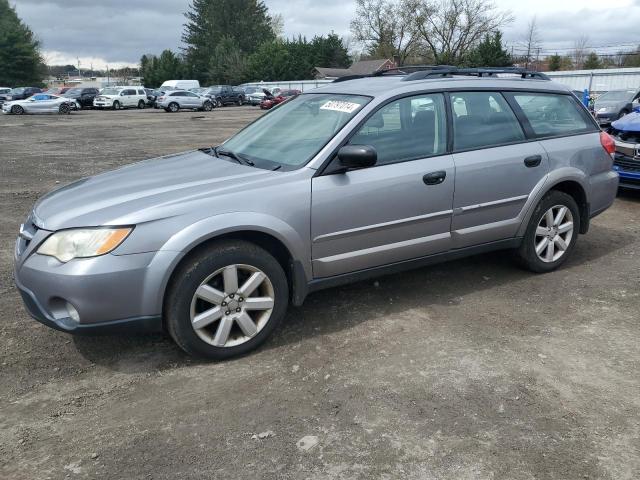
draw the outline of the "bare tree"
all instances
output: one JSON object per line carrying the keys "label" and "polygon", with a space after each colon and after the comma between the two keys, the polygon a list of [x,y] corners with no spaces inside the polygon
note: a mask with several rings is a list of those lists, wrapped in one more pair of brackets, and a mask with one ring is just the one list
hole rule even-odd
{"label": "bare tree", "polygon": [[496,6],[489,0],[422,0],[416,0],[415,28],[426,51],[426,56],[431,58],[437,64],[460,64],[468,53],[479,43],[486,34],[491,34],[514,20],[510,12],[498,10]]}
{"label": "bare tree", "polygon": [[280,13],[276,13],[271,15],[270,24],[272,29],[275,36],[282,38],[284,35],[284,16]]}
{"label": "bare tree", "polygon": [[539,53],[540,45],[540,36],[537,24],[537,20],[535,15],[528,24],[524,39],[525,47],[525,68],[529,68],[533,58],[535,56]]}
{"label": "bare tree", "polygon": [[390,58],[396,58],[401,66],[413,53],[417,45],[417,33],[415,29],[415,11],[418,0],[356,0],[356,16],[351,23],[351,29],[354,39],[364,44],[369,54],[377,57]]}
{"label": "bare tree", "polygon": [[576,69],[582,68],[588,54],[588,49],[589,37],[583,33],[574,43],[574,47],[571,57],[572,55],[573,62]]}

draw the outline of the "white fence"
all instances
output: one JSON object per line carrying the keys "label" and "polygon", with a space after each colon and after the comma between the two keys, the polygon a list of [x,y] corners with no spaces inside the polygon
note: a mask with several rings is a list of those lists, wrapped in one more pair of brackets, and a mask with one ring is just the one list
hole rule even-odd
{"label": "white fence", "polygon": [[640,68],[621,68],[617,69],[580,70],[570,71],[543,72],[553,80],[567,86],[573,90],[582,90],[587,89],[592,92],[597,93],[620,89],[640,89]]}
{"label": "white fence", "polygon": [[246,87],[250,86],[262,88],[266,88],[267,90],[271,90],[275,88],[295,90],[299,90],[303,92],[309,90],[331,83],[333,80],[324,80],[305,80],[273,82],[253,82],[242,84],[241,87]]}

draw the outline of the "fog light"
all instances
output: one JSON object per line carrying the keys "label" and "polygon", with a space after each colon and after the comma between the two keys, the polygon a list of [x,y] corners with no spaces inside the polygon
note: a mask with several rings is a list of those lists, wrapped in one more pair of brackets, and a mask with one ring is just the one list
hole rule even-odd
{"label": "fog light", "polygon": [[74,321],[78,323],[80,319],[78,311],[76,309],[71,303],[67,302],[66,304],[66,308],[70,318]]}

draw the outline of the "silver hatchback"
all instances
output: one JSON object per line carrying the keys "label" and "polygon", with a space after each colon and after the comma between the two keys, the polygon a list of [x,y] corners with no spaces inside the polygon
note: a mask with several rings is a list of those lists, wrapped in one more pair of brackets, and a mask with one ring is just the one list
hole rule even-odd
{"label": "silver hatchback", "polygon": [[181,109],[186,109],[207,111],[211,111],[215,106],[213,102],[208,97],[199,95],[193,92],[185,90],[172,90],[164,93],[156,99],[156,103],[159,108],[163,108],[165,111],[174,113],[179,111]]}
{"label": "silver hatchback", "polygon": [[566,88],[537,73],[515,70],[469,70],[418,68],[411,72],[391,71],[328,85],[283,103],[217,147],[195,150],[139,163],[81,180],[42,197],[22,226],[15,250],[15,279],[29,313],[44,324],[71,333],[166,330],[186,352],[217,359],[244,353],[260,345],[281,321],[289,304],[299,305],[314,290],[496,249],[512,249],[523,266],[536,273],[556,270],[571,254],[580,235],[588,232],[590,220],[614,202],[619,176],[612,170],[613,140],[600,130],[589,113]]}

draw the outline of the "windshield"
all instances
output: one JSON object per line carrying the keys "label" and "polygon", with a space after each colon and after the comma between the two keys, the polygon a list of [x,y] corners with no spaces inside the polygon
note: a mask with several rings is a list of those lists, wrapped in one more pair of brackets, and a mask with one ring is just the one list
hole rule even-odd
{"label": "windshield", "polygon": [[598,97],[597,101],[630,101],[633,97],[636,92],[633,90],[613,90],[615,91],[610,91],[603,94]]}
{"label": "windshield", "polygon": [[24,87],[19,87],[21,88],[16,88],[12,89],[11,93],[15,94],[19,94],[23,93],[25,89]]}
{"label": "windshield", "polygon": [[254,93],[258,91],[259,89],[256,87],[244,87],[244,90],[246,94]]}
{"label": "windshield", "polygon": [[111,88],[105,88],[101,93],[104,95],[119,95],[120,90],[119,89]]}
{"label": "windshield", "polygon": [[73,95],[80,94],[82,93],[82,89],[78,88],[74,88],[69,90],[68,90],[64,93],[67,95]]}
{"label": "windshield", "polygon": [[329,94],[305,94],[282,104],[253,123],[223,144],[224,150],[229,150],[254,162],[258,168],[281,168],[285,170],[292,170],[307,163],[349,120],[353,118],[360,109],[370,101],[368,97],[353,95]]}

